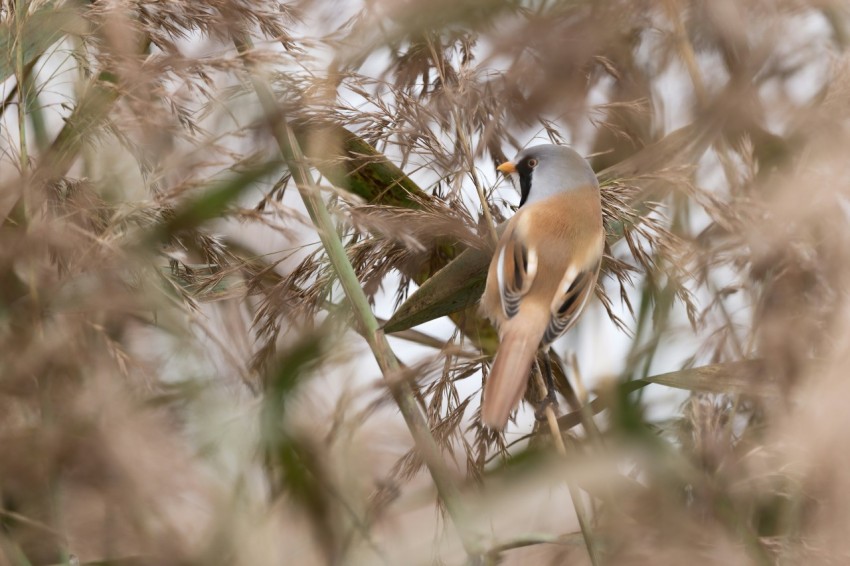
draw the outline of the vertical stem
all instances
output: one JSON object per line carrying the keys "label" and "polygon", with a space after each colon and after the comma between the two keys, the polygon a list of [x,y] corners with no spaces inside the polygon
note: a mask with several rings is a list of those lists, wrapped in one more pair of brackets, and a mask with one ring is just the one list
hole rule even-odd
{"label": "vertical stem", "polygon": [[[29,74],[24,65],[24,20],[27,14],[27,0],[17,0],[14,9],[16,35],[15,40],[16,45],[15,54],[15,73],[17,89],[17,110],[19,141],[19,163],[21,182],[21,192],[20,197],[22,220],[28,224],[33,209],[30,170],[30,161],[27,148],[27,105],[29,92],[27,75]],[[36,282],[35,268],[32,264],[28,270],[27,276],[28,290],[33,303],[36,307],[41,303]],[[40,334],[42,330],[39,318],[34,316],[32,323]],[[39,312],[37,308],[32,312]]]}
{"label": "vertical stem", "polygon": [[[443,502],[457,529],[466,552],[473,558],[481,554],[476,533],[471,530],[469,517],[462,503],[460,494],[442,457],[440,451],[408,382],[398,379],[401,367],[373,313],[336,230],[329,212],[312,177],[294,133],[279,113],[277,102],[269,84],[252,73],[251,81],[266,115],[273,120],[274,135],[281,153],[289,168],[309,215],[315,226],[331,263],[360,327],[359,331],[365,338],[378,364],[394,398]],[[238,52],[243,53],[252,46],[249,37],[233,37]]]}
{"label": "vertical stem", "polygon": [[18,120],[20,155],[20,164],[21,174],[25,175],[29,168],[29,158],[27,150],[26,127],[26,107],[27,93],[24,66],[24,54],[23,25],[27,10],[26,5],[26,0],[17,0],[15,8],[16,42],[16,54],[15,69],[16,81],[18,88]]}
{"label": "vertical stem", "polygon": [[696,97],[700,107],[704,106],[707,100],[705,85],[700,71],[696,61],[696,56],[693,48],[689,40],[680,16],[681,9],[678,0],[665,0],[664,6],[673,25],[676,40],[681,57],[685,65],[693,84]]}
{"label": "vertical stem", "polygon": [[42,109],[39,105],[39,99],[35,81],[34,62],[29,64],[25,70],[24,84],[26,89],[26,112],[33,131],[33,137],[38,154],[44,151],[49,145],[49,140],[46,128],[44,113]]}
{"label": "vertical stem", "polygon": [[[565,480],[568,489],[574,506],[581,531],[592,565],[597,566],[601,563],[598,548],[592,532],[589,515],[580,491],[571,481]],[[558,453],[562,458],[566,459],[567,453],[562,434],[558,425],[557,418],[550,403],[545,409],[545,414],[552,438]],[[533,373],[535,381],[542,396],[547,396],[547,389],[538,366]]]}

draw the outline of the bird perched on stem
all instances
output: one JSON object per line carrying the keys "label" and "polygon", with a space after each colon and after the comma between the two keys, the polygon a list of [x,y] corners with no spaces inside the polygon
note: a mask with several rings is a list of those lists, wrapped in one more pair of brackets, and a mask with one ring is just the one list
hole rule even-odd
{"label": "bird perched on stem", "polygon": [[521,192],[520,209],[510,220],[500,238],[490,265],[481,310],[499,329],[500,346],[484,389],[481,415],[483,423],[493,429],[502,430],[523,396],[533,362],[539,349],[546,348],[575,324],[589,299],[597,281],[604,245],[600,194],[598,181],[588,162],[571,148],[555,145],[540,145],[523,150],[511,161],[499,165],[497,169],[506,174],[518,174]]}

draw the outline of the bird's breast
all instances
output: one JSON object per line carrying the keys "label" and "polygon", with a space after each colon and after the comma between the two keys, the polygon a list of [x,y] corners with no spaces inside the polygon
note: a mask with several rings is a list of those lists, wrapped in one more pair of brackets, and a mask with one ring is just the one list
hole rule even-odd
{"label": "bird's breast", "polygon": [[540,265],[553,267],[552,271],[559,271],[558,278],[562,277],[566,269],[571,266],[580,271],[595,264],[604,244],[604,233],[602,224],[601,203],[598,189],[588,189],[564,193],[536,202],[521,210],[515,217],[517,221],[515,229],[519,239],[538,250]]}

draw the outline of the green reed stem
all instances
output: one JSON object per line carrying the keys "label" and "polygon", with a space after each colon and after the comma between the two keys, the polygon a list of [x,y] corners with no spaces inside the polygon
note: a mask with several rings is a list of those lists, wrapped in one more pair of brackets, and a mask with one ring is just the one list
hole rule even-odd
{"label": "green reed stem", "polygon": [[[281,114],[276,98],[267,82],[252,73],[251,81],[266,115],[273,120],[273,132],[281,153],[289,168],[309,215],[315,226],[334,270],[353,311],[360,333],[366,340],[385,378],[389,383],[389,388],[438,491],[439,496],[457,528],[466,552],[472,557],[480,556],[478,537],[472,530],[468,514],[461,500],[461,496],[408,382],[399,379],[401,367],[374,315],[337,232],[331,216],[314,181],[294,133]],[[241,54],[253,47],[248,37],[234,37],[234,43]]]}

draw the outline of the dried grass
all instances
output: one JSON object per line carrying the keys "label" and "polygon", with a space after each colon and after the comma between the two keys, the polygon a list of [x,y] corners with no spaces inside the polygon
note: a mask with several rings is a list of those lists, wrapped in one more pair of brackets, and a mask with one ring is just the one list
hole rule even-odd
{"label": "dried grass", "polygon": [[[562,479],[582,487],[593,510],[592,534],[606,562],[621,564],[833,564],[847,561],[848,487],[844,447],[848,323],[848,115],[847,11],[839,2],[673,1],[365,3],[359,13],[316,1],[3,2],[0,11],[3,73],[0,196],[0,564],[107,563],[169,564],[376,563],[585,563],[588,559]],[[450,336],[405,333],[428,353],[404,354],[400,370],[381,382],[334,269],[276,148],[281,125],[296,127],[314,169],[324,174],[320,187],[357,278],[375,310],[404,301],[412,289],[466,248],[488,249],[491,225],[511,215],[508,183],[497,184],[493,167],[535,136],[592,152],[596,169],[616,166],[660,140],[681,121],[709,140],[709,153],[652,155],[602,185],[609,244],[597,294],[611,322],[632,340],[617,376],[586,395],[575,364],[556,363],[558,387],[570,411],[567,462],[555,457],[547,431],[521,414],[506,436],[482,428],[477,415],[481,383],[490,365],[472,309],[458,316]],[[693,390],[684,405],[653,421],[637,381],[675,360],[679,368],[760,359],[753,389],[772,395]],[[438,493],[390,392],[397,383],[407,383],[440,451],[459,500]],[[332,173],[349,164],[374,190],[366,201]],[[263,114],[254,89],[258,76],[271,84],[280,114]],[[343,140],[320,135],[329,123],[380,152],[355,152]],[[410,177],[387,182],[386,159]],[[398,198],[415,181],[422,192]],[[246,244],[239,234],[263,234]]]}

